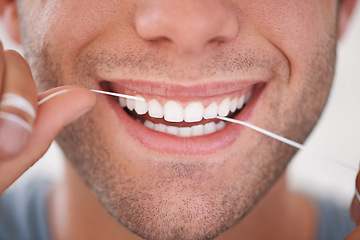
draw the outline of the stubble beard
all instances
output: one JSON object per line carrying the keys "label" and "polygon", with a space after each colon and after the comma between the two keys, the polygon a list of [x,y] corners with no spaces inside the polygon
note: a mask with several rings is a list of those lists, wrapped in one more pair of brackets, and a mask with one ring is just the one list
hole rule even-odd
{"label": "stubble beard", "polygon": [[[123,165],[121,161],[138,161],[134,155],[124,152],[114,151],[114,144],[104,133],[107,128],[96,119],[101,112],[96,108],[76,122],[64,128],[57,139],[66,156],[82,178],[111,215],[132,231],[147,239],[212,239],[241,219],[265,193],[282,173],[295,151],[275,141],[259,135],[254,135],[253,144],[248,146],[248,151],[238,151],[240,165],[235,174],[231,178],[231,185],[228,180],[224,183],[210,173],[217,172],[218,165],[204,162],[189,164],[176,163],[170,159],[147,159],[148,163],[158,163],[148,167],[155,173],[162,173],[161,178],[157,175],[145,175],[134,177],[129,177],[127,167]],[[286,114],[288,122],[279,126],[278,132],[299,141],[303,141],[314,126],[324,106],[329,91],[322,90],[330,88],[335,58],[335,41],[331,40],[320,53],[314,54],[313,62],[309,63],[308,72],[303,89],[298,90],[302,94],[299,98],[305,100],[297,106],[292,106],[297,109]],[[57,60],[62,58],[51,47],[47,46],[39,51],[34,41],[30,41],[25,51],[40,89],[44,90],[63,84],[63,69]],[[89,88],[94,87],[92,83],[79,81],[74,83]],[[233,154],[229,159],[219,159],[225,163],[236,159]],[[269,126],[276,121],[269,120]],[[100,60],[95,56],[92,61]],[[77,72],[84,72],[83,68]],[[282,111],[280,116],[285,116]]]}
{"label": "stubble beard", "polygon": [[[277,151],[282,152],[281,156],[276,155],[277,166],[271,163],[275,160],[264,155],[259,151],[253,151],[245,156],[240,156],[239,162],[245,159],[258,159],[241,164],[230,180],[221,178],[217,174],[221,173],[221,167],[215,163],[211,164],[203,161],[192,163],[180,163],[177,158],[153,158],[148,156],[146,162],[151,162],[155,164],[149,164],[136,175],[131,178],[126,166],[122,166],[121,161],[141,162],[145,159],[134,159],[132,154],[124,153],[116,158],[113,150],[106,147],[112,144],[104,138],[93,141],[91,145],[79,143],[89,138],[89,132],[83,129],[93,129],[97,125],[90,118],[85,117],[80,121],[67,127],[57,138],[58,142],[77,171],[107,210],[118,221],[129,229],[145,239],[212,239],[233,225],[246,214],[273,183],[282,172],[286,165],[285,161],[293,154],[293,150],[283,145],[279,146],[271,140],[262,140],[262,143],[272,148],[265,152],[274,157]],[[210,159],[214,162],[219,161],[226,165],[228,160],[220,159]],[[101,152],[94,148],[95,144],[102,147]],[[234,156],[230,156],[228,161],[233,161]],[[75,150],[74,143],[78,143]]]}

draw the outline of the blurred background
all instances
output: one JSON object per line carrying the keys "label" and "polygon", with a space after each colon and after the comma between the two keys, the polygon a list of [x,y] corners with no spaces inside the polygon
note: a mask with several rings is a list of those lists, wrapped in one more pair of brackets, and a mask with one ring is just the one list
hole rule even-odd
{"label": "blurred background", "polygon": [[[328,104],[316,128],[308,139],[306,145],[311,148],[324,153],[339,161],[351,166],[351,168],[347,168],[306,152],[300,151],[292,161],[289,167],[288,176],[289,182],[292,188],[301,191],[318,198],[328,198],[333,200],[338,204],[344,206],[348,206],[354,194],[355,188],[355,179],[360,160],[360,7],[358,3],[353,20],[346,33],[339,43],[337,69],[334,84]],[[25,181],[30,178],[39,175],[43,175],[58,179],[62,177],[63,163],[63,156],[58,146],[54,142],[46,155],[17,181]],[[0,21],[0,40],[3,42],[5,49],[15,49],[21,52],[21,48],[9,40]]]}

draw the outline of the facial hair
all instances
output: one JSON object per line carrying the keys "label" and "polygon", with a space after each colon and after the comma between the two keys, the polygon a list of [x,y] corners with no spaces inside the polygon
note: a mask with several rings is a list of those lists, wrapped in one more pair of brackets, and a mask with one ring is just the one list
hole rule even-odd
{"label": "facial hair", "polygon": [[[109,137],[109,126],[105,120],[98,117],[104,115],[104,107],[99,104],[90,112],[72,124],[64,128],[57,139],[67,158],[79,174],[110,214],[129,229],[145,239],[212,239],[244,217],[284,171],[295,150],[276,141],[254,133],[248,133],[251,139],[244,149],[240,149],[218,159],[219,155],[206,156],[213,161],[207,161],[200,157],[195,161],[189,161],[183,156],[167,156],[146,155],[121,148],[127,145],[125,136]],[[89,81],[94,72],[117,69],[122,69],[124,73],[135,75],[139,73],[153,77],[191,80],[237,72],[241,74],[259,69],[273,71],[278,82],[269,85],[274,95],[283,97],[270,98],[266,108],[269,114],[265,127],[298,141],[304,141],[318,119],[326,101],[334,72],[335,52],[335,41],[333,35],[329,37],[313,56],[311,62],[307,63],[307,72],[300,87],[296,89],[297,99],[293,99],[291,107],[282,106],[285,99],[293,94],[284,87],[290,80],[289,64],[280,54],[276,58],[258,49],[241,49],[236,53],[229,51],[220,54],[197,66],[179,66],[168,57],[159,55],[150,50],[145,53],[139,50],[125,51],[118,49],[110,51],[103,49],[88,49],[78,55],[71,70],[63,68],[63,56],[49,43],[38,45],[36,39],[27,38],[24,32],[25,43],[24,50],[38,84],[39,89],[44,90],[67,83],[71,83],[87,88],[97,88],[95,81]],[[227,163],[232,163],[233,175],[224,177],[220,172],[229,171]],[[281,115],[282,119],[274,118]],[[137,173],[133,172],[136,167]]]}

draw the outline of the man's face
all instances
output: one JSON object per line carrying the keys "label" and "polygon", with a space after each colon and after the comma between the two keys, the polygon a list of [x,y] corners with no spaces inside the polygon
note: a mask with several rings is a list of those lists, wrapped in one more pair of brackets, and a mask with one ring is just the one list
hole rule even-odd
{"label": "man's face", "polygon": [[[153,239],[194,239],[211,238],[230,227],[245,215],[281,174],[295,151],[290,147],[238,125],[228,124],[221,130],[223,124],[212,118],[203,121],[202,106],[211,117],[210,104],[217,105],[221,115],[241,101],[245,95],[251,96],[244,108],[229,114],[234,118],[244,120],[297,141],[304,141],[317,120],[326,101],[333,75],[335,48],[337,0],[299,0],[216,1],[212,0],[182,1],[158,0],[120,1],[62,0],[36,1],[19,1],[24,49],[40,88],[44,90],[59,85],[70,84],[142,96],[147,100],[152,117],[123,110],[118,99],[99,95],[95,109],[65,129],[57,139],[68,159],[105,207],[117,220],[144,238]],[[185,109],[184,117],[191,122],[181,123],[172,121],[182,121],[181,108]],[[158,130],[181,133],[185,137],[175,136]],[[160,118],[163,109],[167,121]]]}

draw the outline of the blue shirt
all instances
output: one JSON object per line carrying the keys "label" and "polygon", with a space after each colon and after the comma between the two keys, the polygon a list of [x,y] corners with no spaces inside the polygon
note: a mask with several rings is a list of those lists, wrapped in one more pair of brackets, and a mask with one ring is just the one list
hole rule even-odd
{"label": "blue shirt", "polygon": [[50,236],[47,216],[47,201],[51,185],[49,180],[41,180],[31,181],[21,185],[14,189],[8,189],[0,198],[0,240],[51,240]]}
{"label": "blue shirt", "polygon": [[[8,189],[0,198],[0,240],[51,240],[48,222],[47,207],[47,201],[52,184],[49,180],[43,179],[25,183],[16,189]],[[319,214],[318,225],[317,240],[338,240],[342,239],[350,233],[355,228],[355,224],[350,219],[348,208],[338,208],[335,204],[328,201],[317,201]]]}

